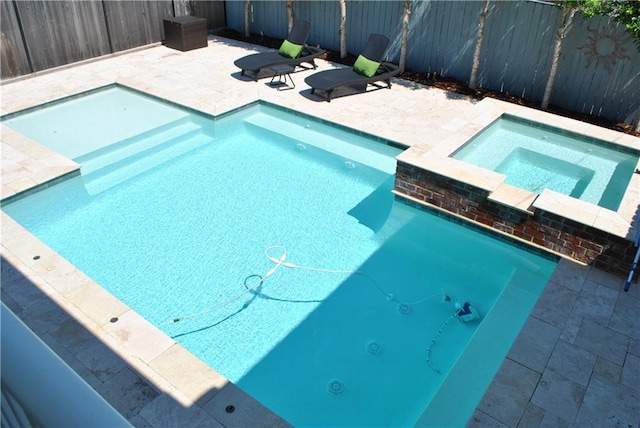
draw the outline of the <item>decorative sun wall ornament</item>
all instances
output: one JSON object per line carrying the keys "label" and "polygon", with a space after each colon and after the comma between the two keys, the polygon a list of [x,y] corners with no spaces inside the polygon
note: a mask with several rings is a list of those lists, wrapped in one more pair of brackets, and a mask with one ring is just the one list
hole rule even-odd
{"label": "decorative sun wall ornament", "polygon": [[576,49],[582,50],[587,60],[585,68],[589,68],[595,61],[595,67],[602,65],[608,74],[612,74],[617,62],[630,59],[625,46],[629,44],[630,40],[630,36],[626,33],[620,34],[615,34],[611,28],[604,28],[596,29],[588,28],[589,35],[587,37],[585,44]]}

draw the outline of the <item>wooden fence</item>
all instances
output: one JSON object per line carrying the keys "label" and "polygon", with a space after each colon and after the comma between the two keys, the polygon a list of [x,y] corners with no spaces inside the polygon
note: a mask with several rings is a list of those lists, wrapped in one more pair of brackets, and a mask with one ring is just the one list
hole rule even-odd
{"label": "wooden fence", "polygon": [[[243,31],[245,0],[190,1],[186,0],[113,0],[95,1],[1,0],[0,7],[2,38],[0,71],[3,80],[160,41],[164,38],[162,18],[190,14],[207,18],[209,30],[226,26]],[[640,54],[625,29],[603,16],[587,20],[577,16],[565,39],[551,104],[572,111],[590,114],[621,122],[634,123],[640,113]],[[560,18],[558,8],[539,1],[491,1],[485,29],[478,83],[480,87],[540,101],[549,75],[553,40]],[[481,1],[443,0],[412,0],[406,68],[419,72],[434,73],[467,82],[470,75],[478,21],[482,5]],[[392,40],[387,56],[390,61],[399,60],[403,1],[347,0],[347,50],[352,53],[359,53],[371,32],[386,34]],[[340,42],[339,27],[340,8],[338,0],[294,0],[294,14],[313,23],[309,43],[338,51]],[[286,0],[252,0],[251,32],[281,38],[287,35]]]}
{"label": "wooden fence", "polygon": [[[605,17],[597,17],[587,20],[577,15],[564,41],[557,75],[550,104],[572,111],[590,114],[621,122],[633,123],[640,114],[640,53],[624,28]],[[541,102],[550,69],[554,36],[560,20],[559,9],[540,1],[491,1],[485,27],[478,81],[478,86]],[[407,68],[417,72],[434,73],[467,82],[470,76],[482,1],[461,1],[411,0]],[[403,1],[387,1],[347,0],[347,48],[350,53],[359,53],[369,34],[375,32],[387,35],[392,41],[386,57],[396,63],[400,54]],[[340,8],[338,1],[308,0],[294,0],[294,16],[309,20],[313,24],[309,42],[338,52],[340,44],[339,26]],[[287,35],[286,1],[282,0],[252,0],[251,32],[281,38]],[[227,1],[227,26],[242,32],[244,24],[244,1]]]}
{"label": "wooden fence", "polygon": [[164,39],[163,18],[190,14],[207,18],[208,29],[225,27],[225,1],[156,0],[152,1],[136,0],[76,1],[22,0],[1,0],[0,5],[0,23],[2,30],[1,61],[0,65],[2,80],[67,64],[158,42]]}

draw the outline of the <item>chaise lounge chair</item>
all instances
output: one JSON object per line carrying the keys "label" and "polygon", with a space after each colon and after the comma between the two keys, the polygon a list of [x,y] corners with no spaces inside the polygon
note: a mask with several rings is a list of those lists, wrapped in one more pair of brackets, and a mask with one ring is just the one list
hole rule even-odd
{"label": "chaise lounge chair", "polygon": [[355,62],[353,68],[344,68],[327,70],[319,72],[305,78],[305,83],[311,87],[311,95],[317,90],[323,91],[326,95],[326,100],[330,102],[332,93],[336,88],[343,87],[352,87],[362,92],[365,92],[368,84],[381,88],[385,87],[374,83],[380,81],[385,82],[387,89],[391,87],[391,77],[398,75],[402,70],[396,65],[386,62],[381,62],[390,40],[383,35],[377,34],[371,34],[364,49]]}
{"label": "chaise lounge chair", "polygon": [[325,52],[323,49],[306,45],[306,41],[309,35],[311,25],[308,21],[302,20],[294,20],[292,27],[291,32],[278,51],[265,52],[253,54],[238,59],[233,63],[242,70],[241,75],[248,73],[252,75],[254,80],[258,80],[260,71],[276,66],[288,65],[294,68],[300,66],[304,63],[308,63],[312,65],[315,70],[317,67],[314,60]]}

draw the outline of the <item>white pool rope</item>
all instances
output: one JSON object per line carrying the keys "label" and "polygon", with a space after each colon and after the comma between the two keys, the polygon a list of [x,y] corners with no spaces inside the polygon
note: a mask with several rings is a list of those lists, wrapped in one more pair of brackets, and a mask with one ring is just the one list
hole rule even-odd
{"label": "white pool rope", "polygon": [[[272,246],[265,249],[265,256],[272,262],[277,263],[277,267],[282,266],[288,268],[312,271],[324,273],[342,274],[349,275],[358,275],[363,276],[373,283],[380,292],[390,301],[394,301],[404,305],[413,306],[423,303],[435,297],[442,297],[443,293],[440,292],[412,302],[406,302],[398,299],[391,293],[389,293],[380,286],[371,276],[364,272],[353,270],[342,270],[328,269],[304,266],[300,266],[289,262],[283,262],[286,258],[287,252],[286,248],[279,246]],[[283,252],[283,256],[279,259],[268,255],[270,249],[281,249]]]}
{"label": "white pool rope", "polygon": [[[254,275],[257,278],[255,284],[247,286],[245,279],[245,290],[229,299],[215,306],[200,312],[173,318],[165,323],[158,325],[162,327],[169,325],[185,320],[199,317],[218,310],[236,301],[246,294],[256,289],[275,273],[278,268],[282,266],[287,268],[304,270],[323,273],[327,273],[349,275],[358,275],[363,276],[373,283],[380,292],[385,296],[388,301],[394,301],[405,306],[413,306],[418,305],[436,297],[443,297],[442,292],[411,302],[405,302],[398,299],[393,294],[386,291],[369,275],[361,271],[328,269],[304,266],[297,265],[286,261],[288,253],[285,247],[276,245],[265,248],[264,254],[267,259],[275,264],[264,276]],[[270,255],[269,252],[274,249],[278,249],[282,250],[282,254],[279,259]]]}

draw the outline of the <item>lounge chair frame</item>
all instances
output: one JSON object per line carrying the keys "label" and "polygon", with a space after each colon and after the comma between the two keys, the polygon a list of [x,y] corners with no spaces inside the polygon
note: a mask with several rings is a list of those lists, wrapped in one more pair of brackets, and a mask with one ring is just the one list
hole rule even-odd
{"label": "lounge chair frame", "polygon": [[[255,82],[261,77],[269,77],[273,74],[266,74],[260,75],[261,71],[269,69],[274,66],[283,65],[288,65],[295,68],[300,67],[307,69],[311,68],[316,69],[315,59],[325,53],[324,49],[307,45],[306,43],[310,30],[311,25],[308,21],[302,20],[295,20],[290,33],[286,40],[292,43],[303,46],[302,50],[298,56],[294,58],[289,58],[280,54],[278,51],[271,51],[252,54],[238,59],[234,63],[241,71],[241,76],[250,75]],[[308,64],[311,66],[305,66],[302,64]]]}
{"label": "lounge chair frame", "polygon": [[[343,68],[321,71],[305,78],[305,83],[311,87],[311,95],[317,91],[321,91],[325,93],[327,101],[330,101],[334,90],[341,87],[353,87],[366,92],[368,85],[374,86],[377,88],[391,88],[391,78],[401,73],[402,70],[396,65],[389,62],[381,62],[383,56],[390,40],[385,36],[378,34],[371,34],[361,54],[372,61],[380,62],[380,64],[376,72],[371,78],[358,73],[351,68]],[[385,82],[383,86],[375,82]]]}
{"label": "lounge chair frame", "polygon": [[[324,92],[326,101],[330,102],[334,90],[338,88],[347,87],[351,87],[358,89],[362,92],[366,92],[369,84],[379,89],[392,88],[391,78],[401,73],[400,69],[397,65],[383,61],[380,65],[375,75],[369,78],[347,68],[334,70],[326,70],[327,72],[340,71],[342,80],[334,82],[322,82],[313,79],[313,75],[304,80],[311,88],[311,94],[315,94],[318,91]],[[384,85],[379,84],[375,82],[383,82]]]}

